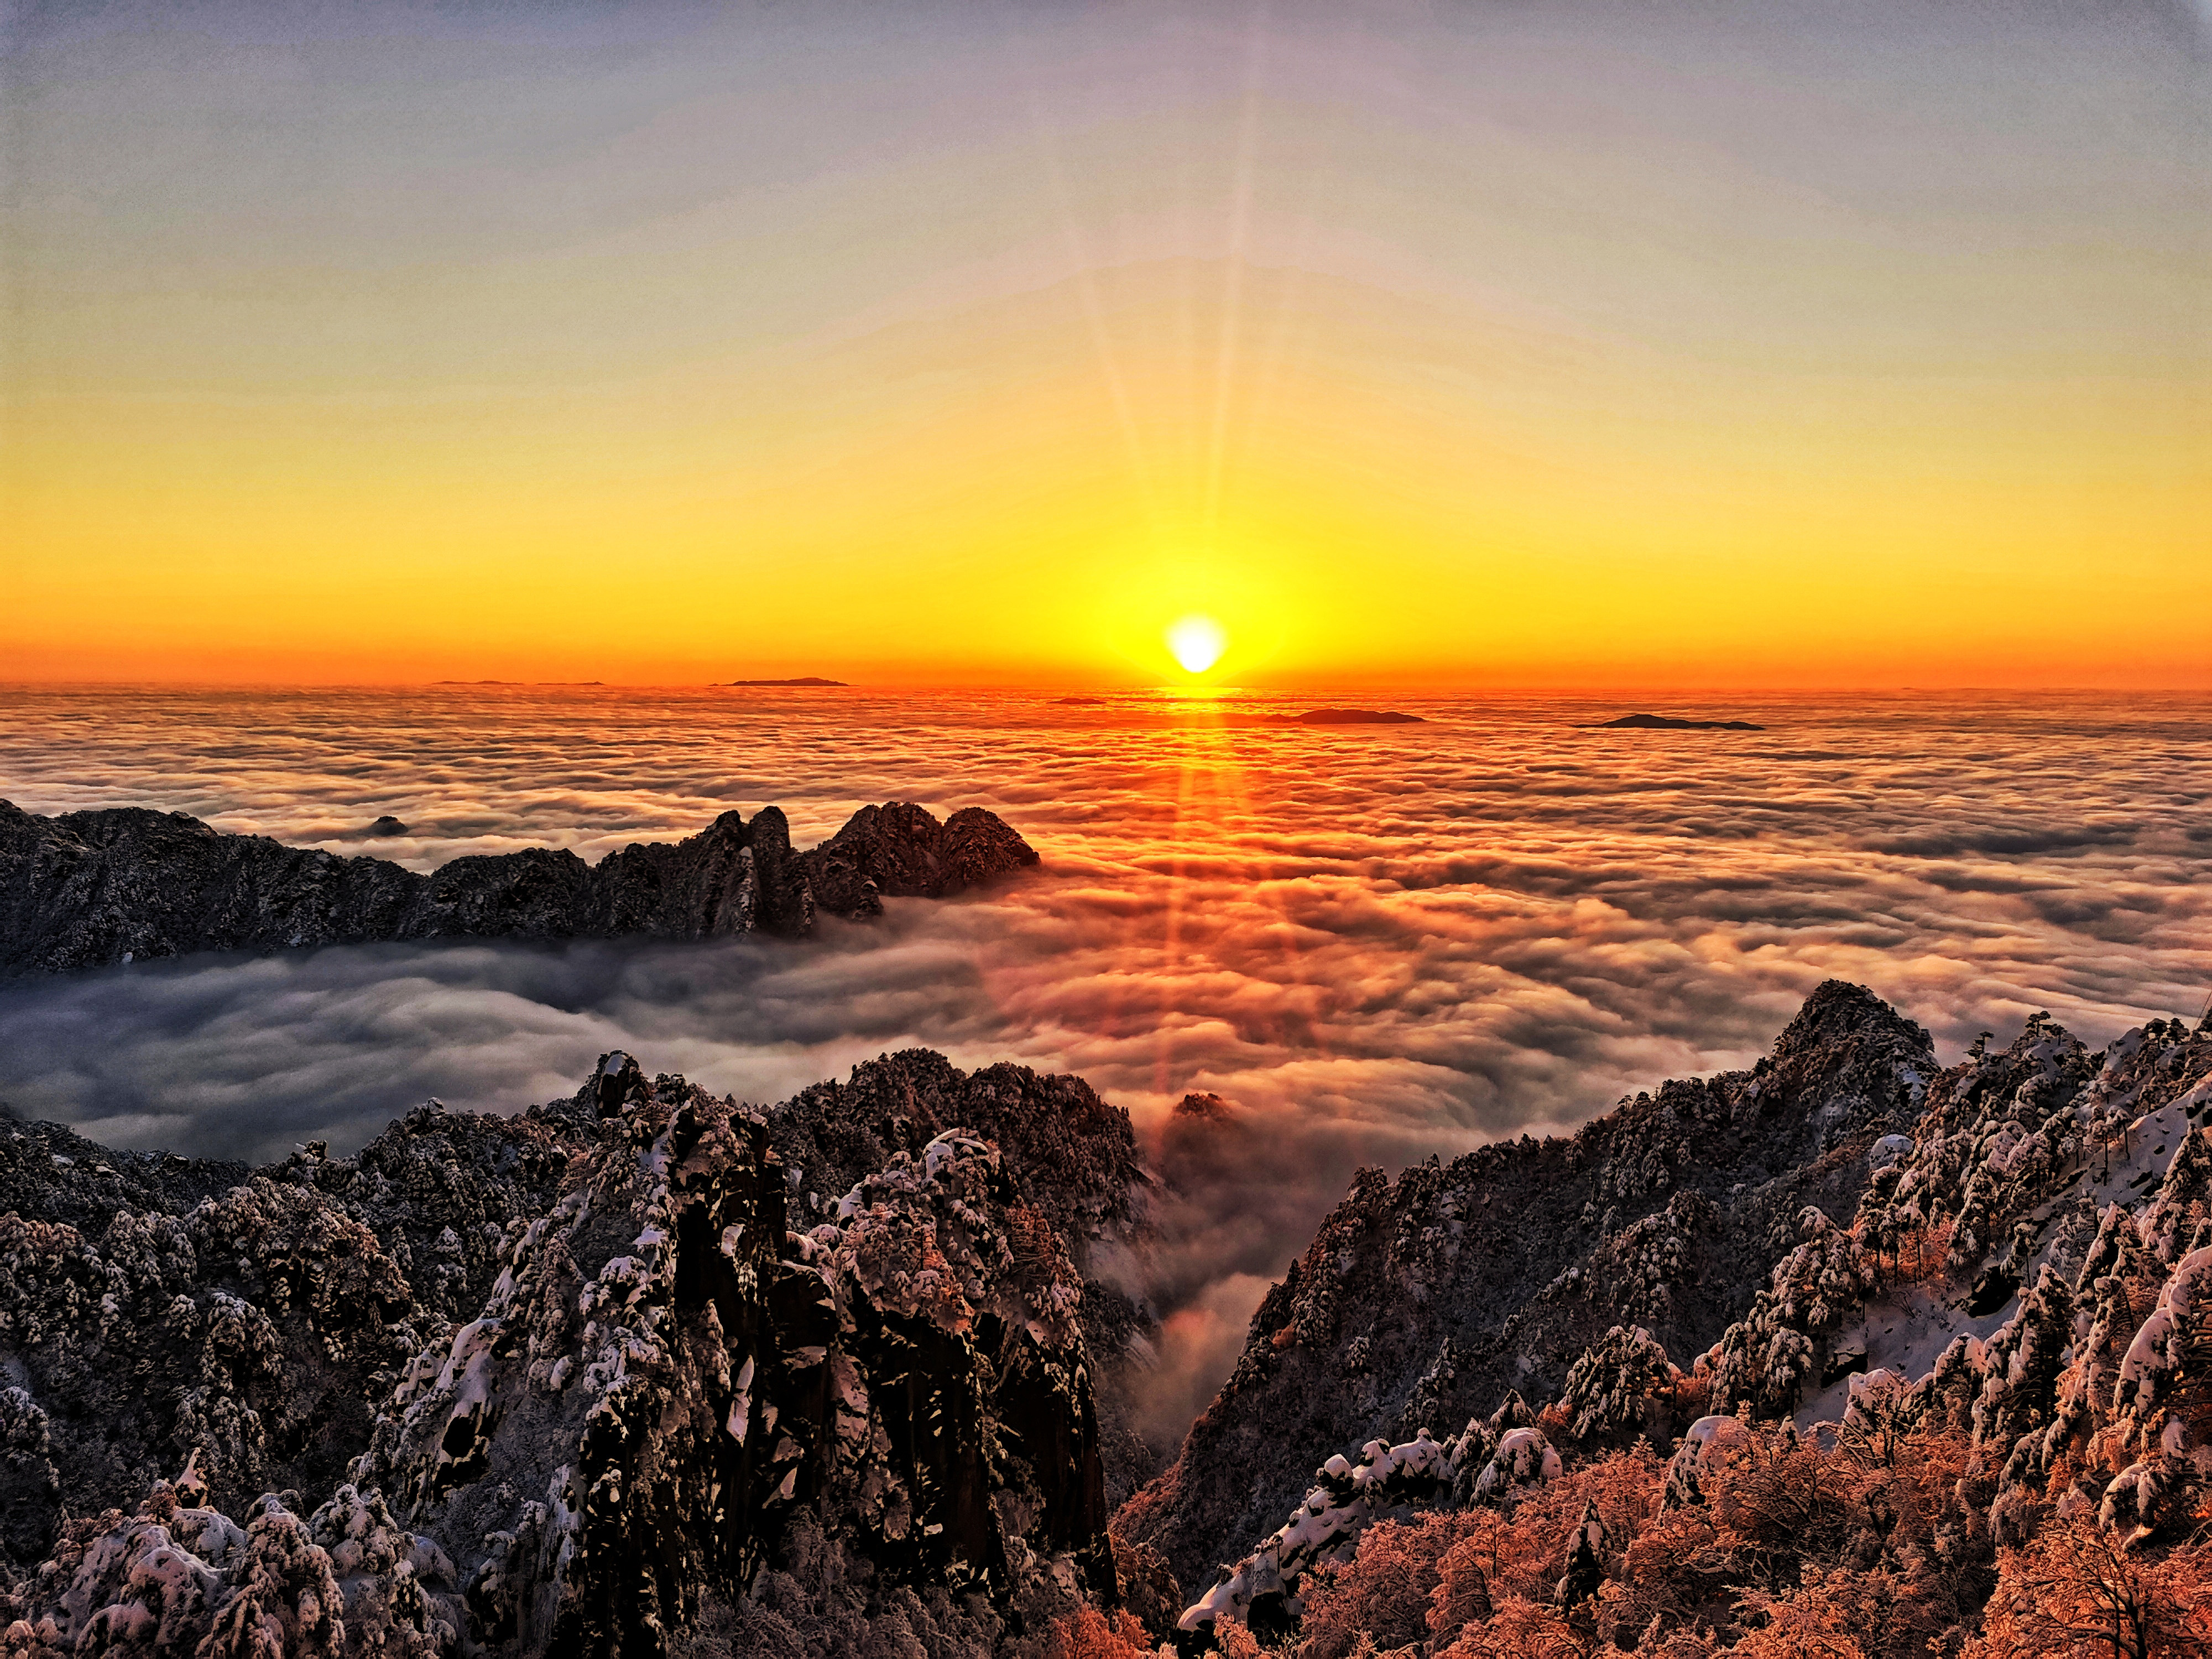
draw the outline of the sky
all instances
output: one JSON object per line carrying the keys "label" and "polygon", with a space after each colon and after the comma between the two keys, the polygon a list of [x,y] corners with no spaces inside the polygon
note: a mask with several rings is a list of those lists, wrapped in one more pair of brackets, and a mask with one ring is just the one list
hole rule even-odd
{"label": "sky", "polygon": [[6,326],[0,335],[0,679],[381,683],[479,678],[658,684],[813,672],[884,684],[1135,684],[1181,677],[1164,632],[1192,613],[1217,619],[1227,644],[1209,679],[1250,684],[2212,687],[2212,104],[2204,13],[2187,4],[1170,3],[366,4],[0,6]]}

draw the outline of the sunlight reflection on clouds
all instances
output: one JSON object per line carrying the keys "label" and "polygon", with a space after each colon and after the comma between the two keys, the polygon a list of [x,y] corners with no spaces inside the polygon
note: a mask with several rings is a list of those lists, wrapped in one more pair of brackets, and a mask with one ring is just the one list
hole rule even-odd
{"label": "sunlight reflection on clouds", "polygon": [[[1749,1063],[1821,978],[1862,980],[1930,1026],[1946,1052],[2045,1007],[2095,1042],[2153,1015],[2197,1012],[2211,984],[2212,722],[2201,699],[1735,702],[1764,733],[1577,731],[1620,708],[1546,700],[1399,699],[1432,725],[1347,731],[1271,728],[1206,717],[1164,720],[1148,703],[1072,711],[1036,697],[455,691],[248,696],[9,692],[0,793],[35,812],[132,803],[190,811],[222,827],[434,866],[458,854],[554,844],[592,858],[630,841],[688,835],[726,807],[781,804],[805,845],[870,799],[994,807],[1038,847],[1044,872],[961,902],[896,902],[877,925],[831,924],[813,941],[381,946],[153,964],[0,989],[11,1103],[115,1142],[267,1158],[314,1134],[349,1147],[424,1095],[492,1110],[564,1094],[606,1048],[763,1102],[886,1049],[926,1043],[970,1066],[1003,1059],[1079,1073],[1134,1115],[1172,1182],[1173,1249],[1158,1268],[1193,1366],[1222,1345],[1221,1297],[1275,1275],[1361,1162],[1395,1166],[1498,1136],[1570,1127],[1658,1079]],[[1194,1089],[1224,1097],[1236,1153],[1164,1141],[1173,1103]],[[347,840],[381,812],[412,826],[395,841]]]}

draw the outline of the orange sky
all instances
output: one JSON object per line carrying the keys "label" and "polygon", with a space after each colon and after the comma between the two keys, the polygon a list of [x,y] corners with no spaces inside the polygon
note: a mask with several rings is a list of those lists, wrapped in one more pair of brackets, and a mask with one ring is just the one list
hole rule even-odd
{"label": "orange sky", "polygon": [[158,13],[28,27],[15,49],[0,678],[371,681],[484,677],[662,683],[789,673],[916,682],[1113,683],[1173,677],[1164,627],[1200,611],[1230,636],[1213,679],[1249,684],[2212,685],[2212,428],[2203,61],[2164,11],[1942,19],[1901,4],[1831,24],[1817,7],[1722,23],[1693,9],[1534,6],[1510,18],[1403,9],[1093,3],[1047,16],[953,7],[723,18],[677,7],[549,20],[488,9],[380,29],[366,12],[287,26],[252,8],[169,27]]}

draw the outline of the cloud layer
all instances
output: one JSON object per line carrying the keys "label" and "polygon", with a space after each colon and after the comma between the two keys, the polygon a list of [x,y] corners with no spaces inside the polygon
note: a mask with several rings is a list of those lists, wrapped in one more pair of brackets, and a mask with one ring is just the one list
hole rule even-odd
{"label": "cloud layer", "polygon": [[[727,807],[781,804],[802,845],[830,834],[859,803],[898,798],[1000,811],[1040,849],[1045,872],[964,902],[894,902],[887,918],[801,943],[352,947],[261,959],[207,957],[0,987],[1,1099],[114,1143],[270,1159],[313,1135],[349,1149],[422,1097],[500,1111],[565,1093],[606,1048],[762,1102],[903,1045],[1079,1073],[1136,1117],[1170,1185],[1160,1202],[1170,1244],[1149,1271],[1170,1321],[1158,1390],[1163,1424],[1211,1388],[1243,1315],[1363,1163],[1399,1165],[1499,1137],[1569,1128],[1657,1079],[1749,1063],[1821,978],[1862,980],[1931,1027],[1946,1052],[2045,1008],[2095,1042],[2151,1016],[2199,1012],[2212,986],[2212,718],[2201,701],[2078,699],[1731,702],[1768,731],[1741,733],[1577,731],[1621,707],[1553,701],[1401,699],[1431,725],[1346,731],[1223,725],[1147,702],[1071,709],[1035,698],[496,690],[228,696],[7,692],[0,792],[32,811],[134,803],[191,811],[223,827],[434,865],[459,854],[561,844],[592,858],[629,841],[681,836]],[[396,841],[349,840],[384,812],[413,827]],[[1188,1091],[1220,1096],[1220,1114],[1173,1115]]]}

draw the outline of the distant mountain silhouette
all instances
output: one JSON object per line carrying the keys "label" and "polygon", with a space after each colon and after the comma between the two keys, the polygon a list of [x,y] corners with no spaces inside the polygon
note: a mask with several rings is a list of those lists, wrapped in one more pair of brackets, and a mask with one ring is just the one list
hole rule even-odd
{"label": "distant mountain silhouette", "polygon": [[1723,721],[1687,720],[1639,713],[1604,722],[1584,726],[1579,729],[1699,730],[1729,730],[1759,731],[1765,729],[1761,726],[1740,720]]}
{"label": "distant mountain silhouette", "polygon": [[726,683],[730,687],[769,688],[828,688],[846,687],[849,683],[816,677],[759,679],[741,679]]}
{"label": "distant mountain silhouette", "polygon": [[1278,717],[1289,722],[1313,726],[1426,723],[1422,717],[1399,712],[1337,708],[1323,708],[1297,715]]}

